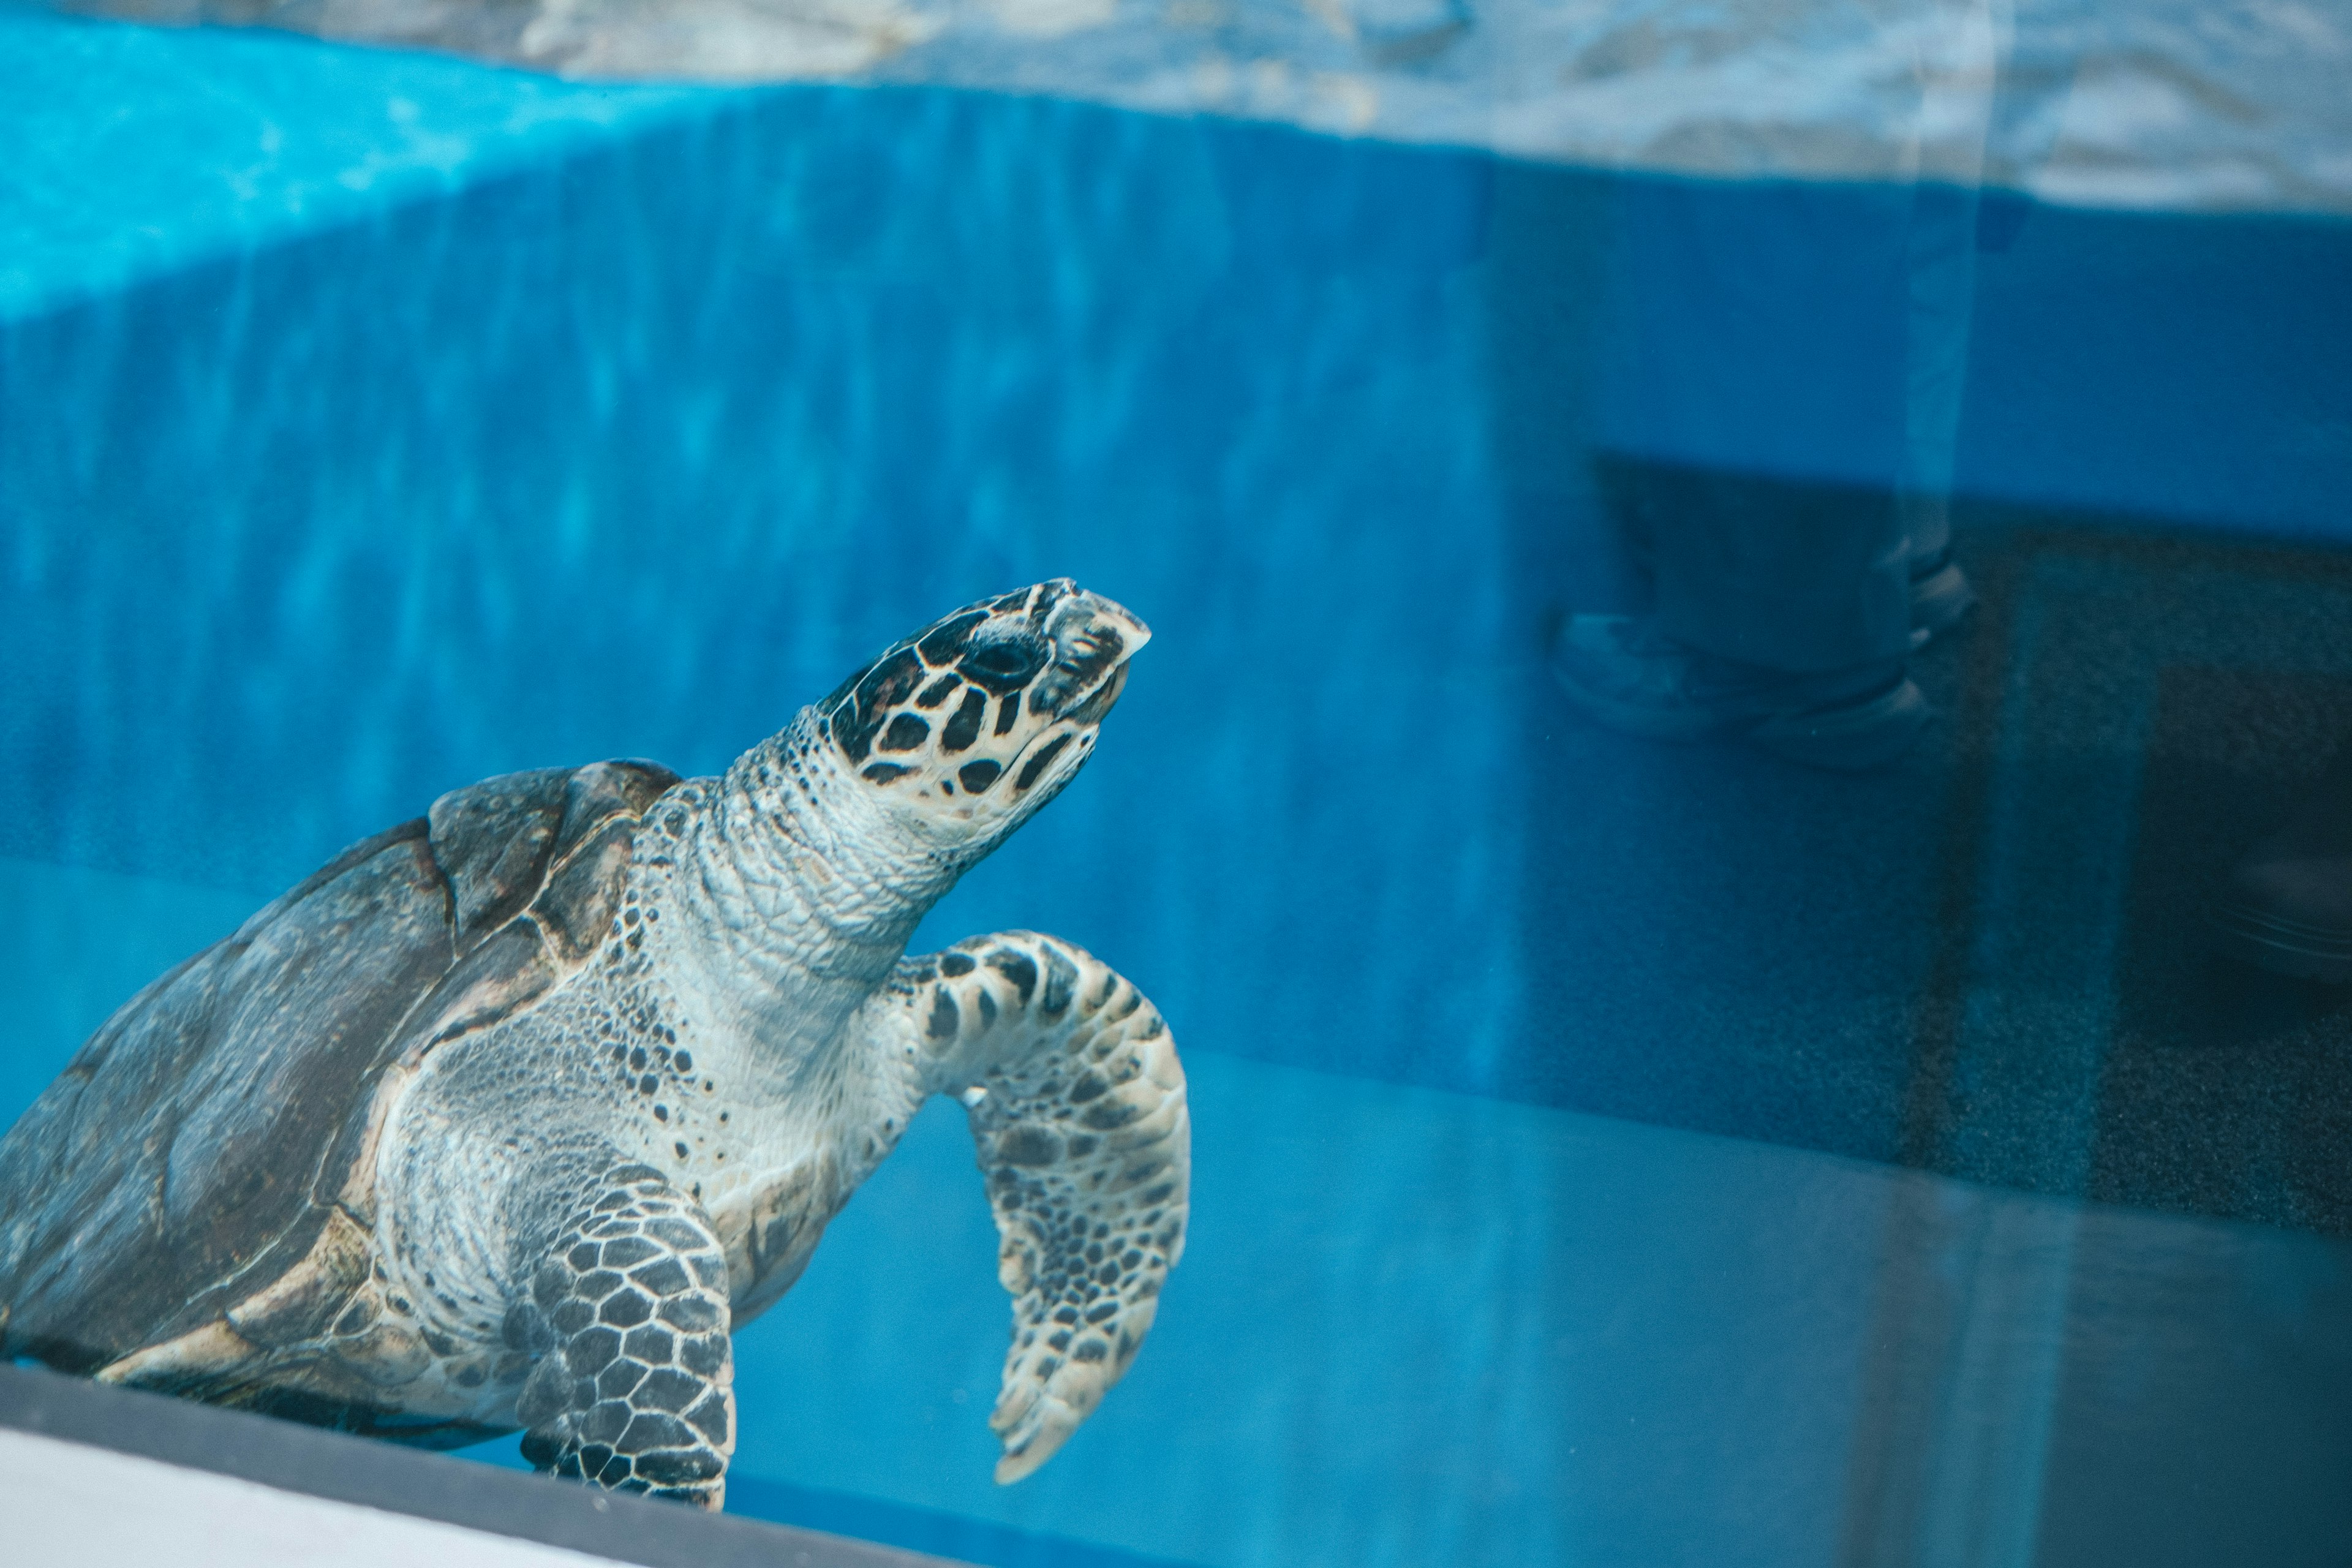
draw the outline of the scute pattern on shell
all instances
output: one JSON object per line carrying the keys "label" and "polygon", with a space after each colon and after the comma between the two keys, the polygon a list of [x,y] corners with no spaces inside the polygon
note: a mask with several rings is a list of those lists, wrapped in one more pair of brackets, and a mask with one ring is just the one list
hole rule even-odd
{"label": "scute pattern on shell", "polygon": [[[635,824],[677,776],[653,763],[619,762],[501,776],[443,796],[427,816],[357,843],[216,944],[150,984],[108,1019],[0,1145],[0,1355],[31,1354],[68,1370],[97,1372],[133,1353],[187,1338],[183,1353],[148,1358],[151,1385],[268,1407],[268,1317],[250,1305],[309,1260],[339,1205],[365,1226],[370,1194],[346,1183],[365,1138],[373,1092],[393,1063],[528,1005],[591,952],[614,916]],[[331,1312],[332,1303],[297,1289],[303,1313]],[[222,1321],[236,1308],[252,1340]],[[340,1425],[373,1426],[357,1409]]]}

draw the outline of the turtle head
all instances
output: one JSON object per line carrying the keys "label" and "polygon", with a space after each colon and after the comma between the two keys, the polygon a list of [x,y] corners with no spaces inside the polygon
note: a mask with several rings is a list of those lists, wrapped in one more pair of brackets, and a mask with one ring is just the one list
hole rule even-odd
{"label": "turtle head", "polygon": [[898,643],[816,706],[820,731],[851,773],[876,798],[938,835],[986,849],[1060,792],[1090,755],[1097,729],[1124,688],[1129,660],[1151,635],[1142,622],[1117,604],[1079,589],[1070,579],[1056,579],[966,606]]}

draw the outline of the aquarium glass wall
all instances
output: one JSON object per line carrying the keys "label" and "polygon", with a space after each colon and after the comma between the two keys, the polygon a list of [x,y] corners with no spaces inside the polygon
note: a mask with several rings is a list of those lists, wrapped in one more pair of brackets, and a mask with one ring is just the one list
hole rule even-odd
{"label": "aquarium glass wall", "polygon": [[[572,1352],[543,1229],[628,1154],[732,1274],[728,1510],[1002,1568],[1966,1568],[2341,1564],[2352,1534],[2352,17],[2336,5],[2171,0],[447,0],[124,5],[0,12],[0,1352],[88,1373],[218,1317],[244,1372],[139,1371],[144,1385],[331,1421],[336,1401],[263,1398],[325,1341],[382,1389],[378,1427],[492,1410],[462,1458],[530,1468],[533,1410],[593,1483],[595,1394],[532,1369]],[[448,931],[488,931],[581,867],[466,1001],[389,926],[246,922],[357,842],[424,816],[405,844]],[[342,1226],[355,1238],[336,1309],[463,1252],[481,1359],[439,1346],[431,1400],[354,1316],[282,1352],[250,1301]],[[83,1042],[164,994],[141,989],[239,931],[346,974],[298,1006],[195,1004],[138,1071]],[[499,837],[461,875],[450,791],[610,758],[750,783],[595,796],[627,820],[608,860],[583,791],[481,809]],[[1062,578],[1130,618],[1064,623],[1039,599],[1013,668],[942,642],[895,677],[885,651],[963,606]],[[1083,1421],[1033,1476],[994,1479],[1009,1321],[1038,1420]],[[444,1023],[327,1081],[315,1051],[431,998]],[[1024,1079],[1056,994],[1109,1044]],[[633,963],[693,1019],[572,1006]],[[428,1064],[517,1014],[537,1033],[471,1079]],[[810,706],[807,760],[726,770]],[[532,1075],[610,1058],[593,1105]],[[1050,943],[888,966],[1001,931]],[[35,1104],[71,1065],[73,1139]],[[1150,1114],[1156,1154],[1092,1153]],[[1067,949],[1113,978],[1053,990]],[[879,915],[840,889],[924,886]],[[77,1301],[101,1345],[40,1327]]]}

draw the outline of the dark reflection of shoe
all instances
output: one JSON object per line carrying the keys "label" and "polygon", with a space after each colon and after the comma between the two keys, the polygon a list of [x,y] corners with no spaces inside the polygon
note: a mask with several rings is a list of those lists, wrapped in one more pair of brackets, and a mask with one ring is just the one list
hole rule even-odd
{"label": "dark reflection of shoe", "polygon": [[2352,984],[2352,745],[2347,745],[2288,822],[2248,850],[2231,869],[2212,914],[2224,949],[2242,960],[2277,973],[2334,984]]}
{"label": "dark reflection of shoe", "polygon": [[1928,705],[1896,661],[1823,673],[1791,674],[1720,659],[1664,638],[1645,617],[1580,614],[1565,623],[1551,651],[1551,670],[1573,703],[1595,721],[1622,732],[1660,740],[1735,739],[1805,765],[1839,771],[1863,771],[1890,763],[1911,745],[1929,718]]}
{"label": "dark reflection of shoe", "polygon": [[1914,652],[1957,626],[1976,605],[1978,599],[1958,565],[1951,561],[1947,551],[1913,563],[1911,570],[1911,645]]}

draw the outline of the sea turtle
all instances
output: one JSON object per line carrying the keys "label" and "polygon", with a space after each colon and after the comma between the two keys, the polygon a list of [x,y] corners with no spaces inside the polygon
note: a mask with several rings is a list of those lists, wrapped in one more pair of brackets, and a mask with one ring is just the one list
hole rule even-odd
{"label": "sea turtle", "polygon": [[1130,1363],[1184,1242],[1190,1131],[1182,1070],[1161,1017],[1128,981],[1066,942],[1009,931],[910,959],[903,947],[926,910],[1079,771],[1149,630],[1121,607],[1059,579],[967,606],[900,642],[715,778],[688,780],[640,761],[509,774],[443,795],[425,816],[364,840],[121,1006],[0,1143],[0,1355],[427,1446],[450,1447],[523,1426],[527,1456],[552,1473],[719,1506],[735,1432],[730,1336],[800,1276],[822,1231],[933,1093],[966,1106],[1002,1241],[999,1277],[1014,1299],[1014,1331],[992,1419],[1006,1483],[1046,1460]]}

